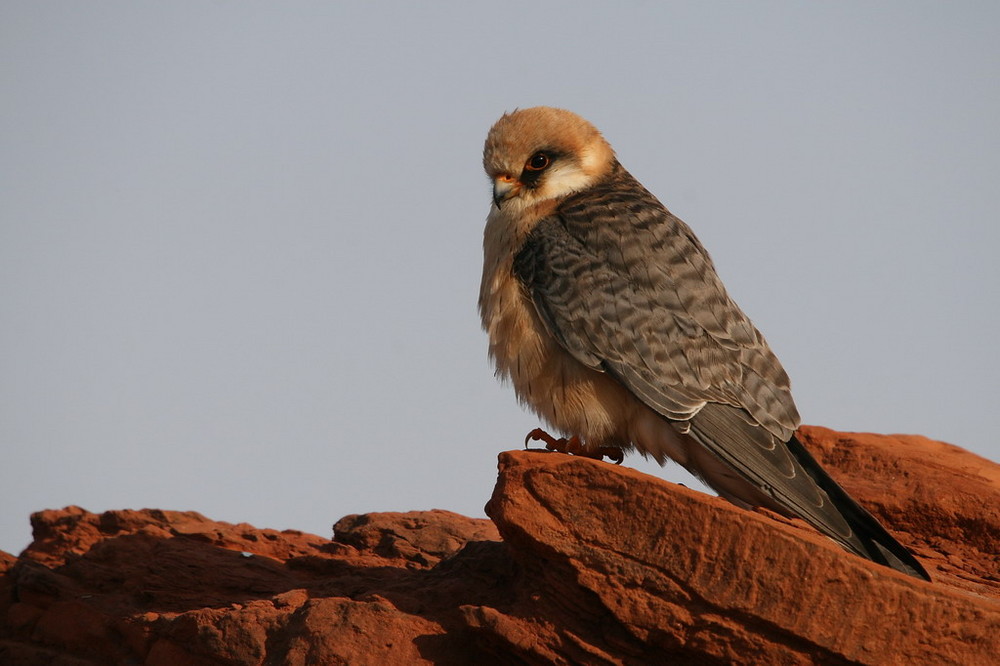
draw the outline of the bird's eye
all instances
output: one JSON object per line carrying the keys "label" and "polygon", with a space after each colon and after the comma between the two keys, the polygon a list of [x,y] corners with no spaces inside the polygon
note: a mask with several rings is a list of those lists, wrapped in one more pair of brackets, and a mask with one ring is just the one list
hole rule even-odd
{"label": "bird's eye", "polygon": [[545,169],[551,162],[549,156],[544,153],[540,152],[534,154],[526,163],[525,168],[530,171],[539,171]]}

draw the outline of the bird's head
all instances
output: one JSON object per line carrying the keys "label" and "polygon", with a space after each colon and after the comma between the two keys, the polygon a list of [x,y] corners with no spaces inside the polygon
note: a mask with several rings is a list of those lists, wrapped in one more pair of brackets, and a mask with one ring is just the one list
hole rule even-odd
{"label": "bird's head", "polygon": [[590,186],[611,170],[615,158],[613,150],[597,129],[583,118],[566,110],[548,107],[535,107],[504,114],[494,125],[487,136],[483,158],[484,168],[493,185],[493,200],[499,208],[515,207],[520,210],[542,201],[561,198]]}

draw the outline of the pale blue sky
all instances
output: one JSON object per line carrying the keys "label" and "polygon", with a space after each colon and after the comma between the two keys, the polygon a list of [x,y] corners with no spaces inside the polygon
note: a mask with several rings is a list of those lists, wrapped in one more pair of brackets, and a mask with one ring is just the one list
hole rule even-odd
{"label": "pale blue sky", "polygon": [[[496,452],[517,447],[536,422],[492,376],[475,307],[489,186],[479,164],[485,131],[504,110],[541,104],[571,108],[601,127],[626,166],[701,236],[733,295],[768,338],[787,368],[804,422],[848,430],[925,434],[1000,460],[996,429],[1000,386],[1000,279],[997,204],[1000,164],[1000,5],[991,2],[937,3],[607,3],[59,2],[7,1],[0,10],[0,549],[16,552],[29,543],[29,513],[76,503],[90,510],[151,507],[200,511],[215,519],[330,534],[330,525],[345,513],[442,508],[480,517],[495,480]],[[687,482],[676,465],[662,470],[633,456],[625,464]]]}

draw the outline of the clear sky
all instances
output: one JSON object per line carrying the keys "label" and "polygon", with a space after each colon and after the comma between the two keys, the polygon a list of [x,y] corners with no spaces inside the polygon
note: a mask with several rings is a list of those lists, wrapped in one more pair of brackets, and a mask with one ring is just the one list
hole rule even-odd
{"label": "clear sky", "polygon": [[[573,109],[600,127],[627,168],[700,235],[733,296],[765,334],[788,370],[804,422],[846,430],[925,434],[998,460],[1000,249],[1000,4],[993,2],[656,2],[363,3],[359,2],[8,2],[0,5],[0,547],[16,553],[30,541],[29,513],[76,503],[92,511],[147,507],[199,511],[215,519],[330,534],[330,524],[347,513],[443,508],[479,517],[495,482],[497,452],[516,447],[537,423],[493,377],[476,311],[483,225],[491,191],[479,163],[486,131],[505,109],[543,104]],[[661,469],[633,455],[625,463],[690,484],[676,465]]]}

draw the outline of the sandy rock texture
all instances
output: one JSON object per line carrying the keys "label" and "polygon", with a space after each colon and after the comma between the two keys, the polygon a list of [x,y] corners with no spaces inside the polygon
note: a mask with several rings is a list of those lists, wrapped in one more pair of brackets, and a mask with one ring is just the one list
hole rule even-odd
{"label": "sandy rock texture", "polygon": [[799,521],[742,510],[720,500],[627,468],[559,454],[515,450],[500,455],[500,474],[484,521],[442,511],[350,515],[336,522],[333,538],[213,521],[197,513],[151,510],[93,513],[74,507],[33,514],[34,542],[18,557],[0,552],[0,664],[262,665],[267,664],[813,664],[994,664],[1000,644],[1000,466],[954,446],[918,437],[844,433],[804,426],[799,436],[834,476],[920,558],[935,581],[928,584],[852,556]]}

